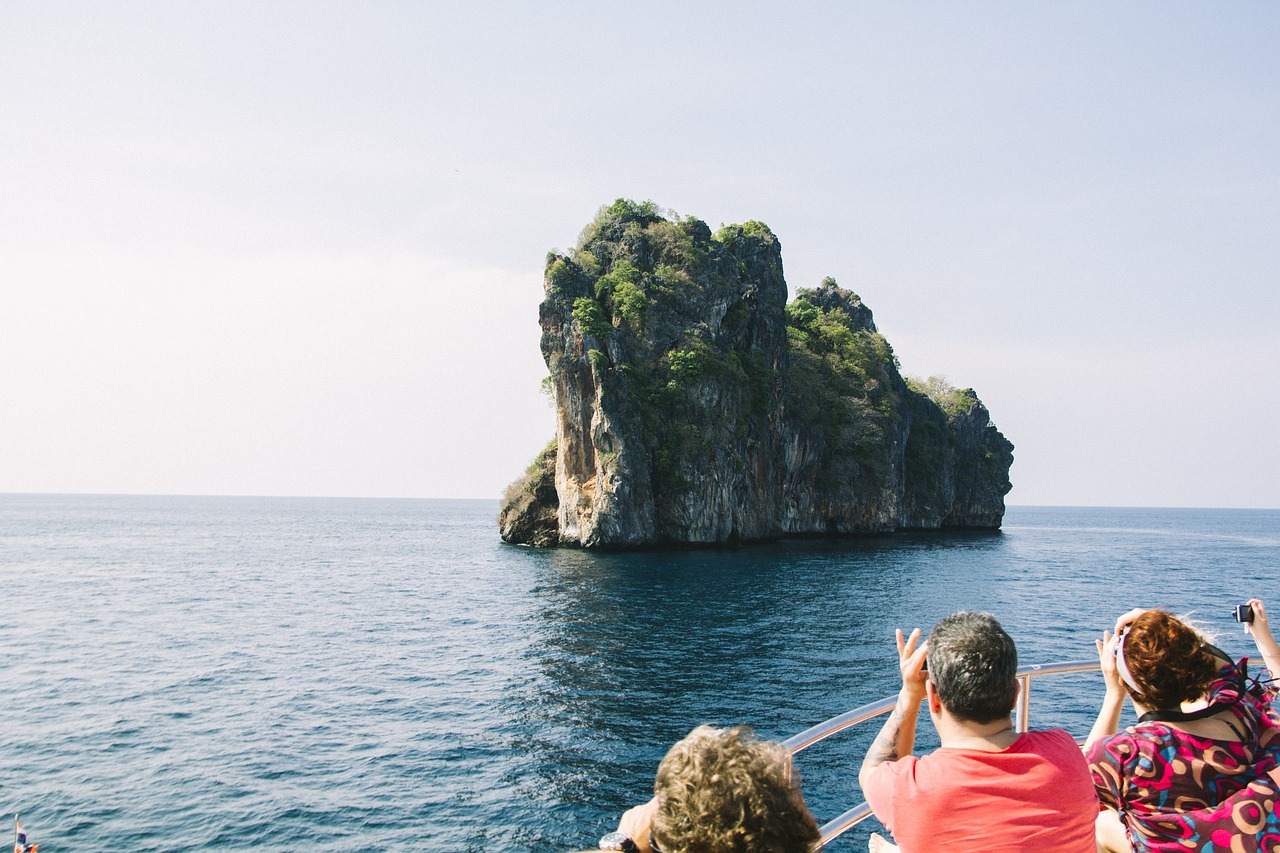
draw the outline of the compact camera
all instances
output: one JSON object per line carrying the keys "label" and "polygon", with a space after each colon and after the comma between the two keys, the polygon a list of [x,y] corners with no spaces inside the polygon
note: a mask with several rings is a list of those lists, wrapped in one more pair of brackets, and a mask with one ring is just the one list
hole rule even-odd
{"label": "compact camera", "polygon": [[1235,621],[1243,623],[1252,623],[1254,620],[1254,615],[1252,607],[1247,604],[1242,604],[1235,607],[1234,612]]}

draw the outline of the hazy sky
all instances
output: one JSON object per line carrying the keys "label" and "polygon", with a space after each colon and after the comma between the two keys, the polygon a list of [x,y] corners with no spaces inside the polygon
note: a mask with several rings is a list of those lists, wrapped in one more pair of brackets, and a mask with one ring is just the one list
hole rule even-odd
{"label": "hazy sky", "polygon": [[1016,448],[1010,504],[1280,507],[1280,389],[1280,3],[1053,2],[610,3],[0,2],[0,491],[468,497],[496,497],[553,434],[552,414],[541,394],[537,315],[545,252],[570,247],[599,207],[618,197],[648,199],[712,225],[762,219],[778,234],[792,291],[830,276],[862,295],[909,375],[941,374],[977,391]]}

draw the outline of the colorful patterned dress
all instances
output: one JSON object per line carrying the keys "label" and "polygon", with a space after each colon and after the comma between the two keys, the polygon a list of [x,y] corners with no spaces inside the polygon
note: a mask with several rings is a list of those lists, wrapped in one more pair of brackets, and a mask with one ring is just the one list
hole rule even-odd
{"label": "colorful patterned dress", "polygon": [[1181,731],[1164,722],[1145,722],[1095,742],[1086,755],[1101,804],[1119,812],[1134,852],[1196,851],[1200,853],[1280,853],[1280,788],[1267,774],[1280,766],[1280,721],[1269,702],[1241,689],[1233,666],[1227,665],[1209,690],[1212,703],[1240,700],[1232,706],[1233,726],[1243,738],[1241,742],[1203,738]]}

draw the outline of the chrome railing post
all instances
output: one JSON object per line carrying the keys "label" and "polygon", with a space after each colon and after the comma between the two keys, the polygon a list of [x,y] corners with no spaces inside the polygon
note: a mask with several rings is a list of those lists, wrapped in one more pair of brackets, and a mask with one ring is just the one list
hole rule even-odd
{"label": "chrome railing post", "polygon": [[1015,722],[1015,728],[1017,732],[1024,733],[1028,731],[1029,721],[1029,698],[1031,682],[1029,673],[1018,677],[1019,691],[1016,705]]}

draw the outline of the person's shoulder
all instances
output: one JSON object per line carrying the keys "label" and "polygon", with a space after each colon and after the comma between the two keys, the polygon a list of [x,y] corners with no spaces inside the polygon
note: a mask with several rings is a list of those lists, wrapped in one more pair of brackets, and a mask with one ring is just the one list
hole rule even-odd
{"label": "person's shoulder", "polygon": [[1069,732],[1062,729],[1027,731],[1028,740],[1022,746],[1023,756],[1031,759],[1033,763],[1025,769],[1029,784],[1060,804],[1064,809],[1071,808],[1077,816],[1085,812],[1090,813],[1088,820],[1091,827],[1096,803],[1089,765],[1080,746]]}
{"label": "person's shoulder", "polygon": [[1026,732],[1027,735],[1037,737],[1059,739],[1063,737],[1070,738],[1073,736],[1063,728],[1048,728],[1046,729],[1031,729]]}
{"label": "person's shoulder", "polygon": [[1043,730],[1031,730],[1023,734],[1018,744],[1019,751],[1037,754],[1057,764],[1078,760],[1081,765],[1085,762],[1080,746],[1069,732],[1062,729],[1045,729]]}
{"label": "person's shoulder", "polygon": [[1064,746],[1069,745],[1074,748],[1078,748],[1075,739],[1068,731],[1058,728],[1030,730],[1023,735],[1029,742],[1041,744],[1050,744],[1056,746]]}

